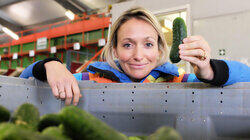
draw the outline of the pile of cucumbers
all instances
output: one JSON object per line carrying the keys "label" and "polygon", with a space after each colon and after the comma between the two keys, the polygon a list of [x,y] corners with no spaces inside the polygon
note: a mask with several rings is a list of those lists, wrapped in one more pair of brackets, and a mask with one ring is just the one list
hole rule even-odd
{"label": "pile of cucumbers", "polygon": [[0,105],[0,140],[180,140],[181,136],[172,128],[164,126],[155,131],[154,133],[149,136],[131,136],[129,137],[117,131],[89,113],[81,109],[74,106],[68,106],[63,108],[59,113],[55,114],[47,114],[40,117],[38,109],[34,105],[26,103],[18,107],[12,115],[6,108]]}

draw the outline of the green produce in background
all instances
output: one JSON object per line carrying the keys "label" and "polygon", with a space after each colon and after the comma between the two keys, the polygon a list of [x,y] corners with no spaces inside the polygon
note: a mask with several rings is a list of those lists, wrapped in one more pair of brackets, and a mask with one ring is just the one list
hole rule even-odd
{"label": "green produce in background", "polygon": [[50,136],[43,136],[38,133],[28,129],[23,129],[23,128],[11,123],[1,123],[0,126],[0,140],[58,140],[54,138],[56,137]]}
{"label": "green produce in background", "polygon": [[182,139],[178,132],[174,129],[169,127],[164,126],[159,128],[156,131],[148,137],[147,140],[182,140]]}
{"label": "green produce in background", "polygon": [[51,136],[55,138],[55,140],[70,140],[70,138],[68,138],[64,135],[63,134],[62,130],[60,128],[56,127],[52,126],[54,127],[48,127],[42,131],[42,135],[47,136]]}
{"label": "green produce in background", "polygon": [[170,59],[172,63],[177,63],[181,60],[179,56],[179,45],[183,43],[183,39],[187,37],[187,31],[185,23],[183,19],[179,17],[177,17],[173,22],[173,41],[170,53]]}
{"label": "green produce in background", "polygon": [[3,135],[7,132],[5,131],[7,131],[13,128],[14,126],[15,128],[15,125],[11,123],[9,123],[3,122],[5,123],[0,123],[0,140],[2,140]]}
{"label": "green produce in background", "polygon": [[41,117],[37,127],[38,127],[38,131],[40,131],[40,132],[44,130],[42,129],[44,129],[51,126],[59,126],[61,124],[61,120],[59,115],[57,114],[47,114]]}
{"label": "green produce in background", "polygon": [[16,109],[12,118],[12,122],[13,122],[17,125],[22,126],[22,127],[31,129],[36,130],[37,125],[39,121],[40,116],[39,113],[38,109],[33,105],[29,103],[25,103],[20,106],[19,106],[17,110]]}
{"label": "green produce in background", "polygon": [[146,140],[148,136],[135,136],[141,139],[142,140]]}
{"label": "green produce in background", "polygon": [[[0,123],[0,140],[83,140],[81,139],[88,140],[181,140],[182,138],[175,129],[165,126],[158,129],[152,134],[149,136],[132,136],[128,137],[122,133],[119,132],[108,126],[108,125],[97,118],[81,109],[74,106],[69,106],[65,107],[61,110],[59,114],[47,114],[41,117],[39,122],[39,114],[38,110],[33,104],[25,103],[18,107],[18,109],[14,112],[14,116],[11,118],[14,123],[6,122]],[[5,111],[9,111],[3,107]],[[40,134],[37,130],[40,130]],[[38,129],[35,128],[38,127]]]}
{"label": "green produce in background", "polygon": [[128,137],[122,135],[118,132],[103,122],[92,115],[86,112],[85,111],[74,106],[68,106],[64,108],[59,113],[62,119],[63,129],[65,130],[62,132],[74,140],[122,140],[126,140],[127,138]]}
{"label": "green produce in background", "polygon": [[0,124],[1,122],[5,122],[9,121],[11,115],[9,111],[9,110],[4,107],[0,105]]}
{"label": "green produce in background", "polygon": [[127,138],[130,140],[141,140],[139,137],[135,136],[131,136]]}

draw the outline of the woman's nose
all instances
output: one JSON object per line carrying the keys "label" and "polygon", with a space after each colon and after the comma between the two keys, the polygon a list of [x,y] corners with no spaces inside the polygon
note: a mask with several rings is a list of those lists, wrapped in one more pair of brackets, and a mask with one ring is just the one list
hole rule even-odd
{"label": "woman's nose", "polygon": [[136,46],[134,50],[134,55],[133,56],[134,60],[139,61],[141,61],[143,58],[143,48],[142,50],[140,46]]}

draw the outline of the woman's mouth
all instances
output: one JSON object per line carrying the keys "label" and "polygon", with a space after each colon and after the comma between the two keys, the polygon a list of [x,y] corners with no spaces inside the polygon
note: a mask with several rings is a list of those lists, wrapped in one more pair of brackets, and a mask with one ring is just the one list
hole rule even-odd
{"label": "woman's mouth", "polygon": [[145,68],[147,64],[129,64],[131,68],[136,69],[141,69]]}

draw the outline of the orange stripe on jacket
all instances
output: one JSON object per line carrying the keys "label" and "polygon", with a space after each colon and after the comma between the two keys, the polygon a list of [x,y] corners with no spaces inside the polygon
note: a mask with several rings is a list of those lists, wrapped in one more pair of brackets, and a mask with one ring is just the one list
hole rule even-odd
{"label": "orange stripe on jacket", "polygon": [[[170,82],[179,83],[181,82],[184,76],[185,72],[184,70],[180,68],[179,70],[178,68],[179,76],[179,77],[174,76],[173,80],[169,81],[164,81],[164,78],[161,80],[158,79],[158,80],[154,78],[154,77],[150,75],[146,78],[145,79],[143,82],[144,83],[154,83],[158,81],[166,82]],[[94,73],[96,74],[89,73],[89,80],[96,81],[98,83],[118,83],[117,81],[113,81],[107,78],[101,77],[100,77],[99,73]],[[159,78],[161,78],[160,76]]]}
{"label": "orange stripe on jacket", "polygon": [[109,79],[102,77],[100,77],[98,73],[92,74],[93,73],[89,73],[89,80],[94,81],[96,81],[98,83],[118,83],[115,81],[113,81]]}
{"label": "orange stripe on jacket", "polygon": [[179,77],[177,77],[175,76],[172,82],[177,83],[183,82],[182,81],[182,80],[184,76],[185,72],[186,73],[184,69],[180,68],[178,69],[179,75]]}

